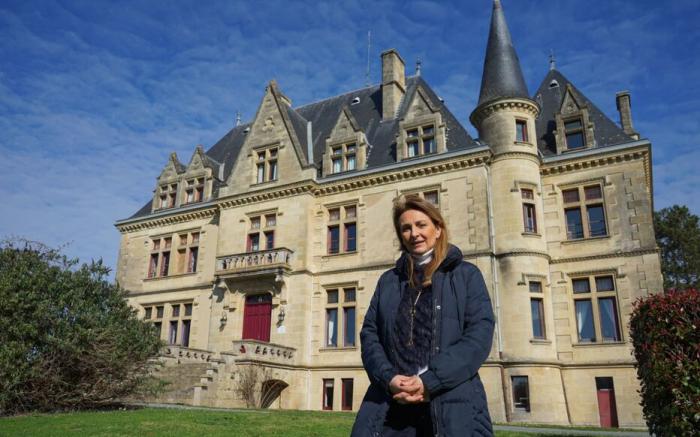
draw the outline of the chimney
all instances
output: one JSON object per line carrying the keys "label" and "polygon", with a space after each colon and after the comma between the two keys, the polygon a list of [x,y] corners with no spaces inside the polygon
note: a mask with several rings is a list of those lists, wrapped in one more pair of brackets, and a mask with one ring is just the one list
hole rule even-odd
{"label": "chimney", "polygon": [[382,120],[394,118],[405,93],[405,64],[398,52],[394,49],[389,49],[381,54],[382,62]]}
{"label": "chimney", "polygon": [[621,91],[616,94],[616,102],[618,111],[620,115],[620,121],[623,132],[637,140],[641,137],[639,135],[634,129],[632,124],[631,105],[631,95],[629,91]]}

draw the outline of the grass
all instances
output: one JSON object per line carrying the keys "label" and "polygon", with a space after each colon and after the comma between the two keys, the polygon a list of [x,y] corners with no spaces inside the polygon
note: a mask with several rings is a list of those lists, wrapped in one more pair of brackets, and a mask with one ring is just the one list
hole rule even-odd
{"label": "grass", "polygon": [[[36,414],[4,418],[0,418],[0,437],[21,436],[135,436],[142,437],[165,436],[169,437],[182,436],[224,436],[252,437],[284,435],[286,437],[345,437],[349,435],[356,413],[261,410],[221,411],[144,408],[143,409],[52,414]],[[541,434],[523,433],[508,431],[496,431],[496,437],[537,436]],[[557,437],[548,433],[546,437]]]}

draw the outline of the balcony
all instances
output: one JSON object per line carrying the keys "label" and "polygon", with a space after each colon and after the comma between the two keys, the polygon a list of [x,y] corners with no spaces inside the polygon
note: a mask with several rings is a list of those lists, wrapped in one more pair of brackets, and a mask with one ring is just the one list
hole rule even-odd
{"label": "balcony", "polygon": [[220,278],[249,277],[274,275],[277,280],[281,280],[281,275],[291,270],[291,258],[293,251],[286,248],[276,248],[272,249],[222,256],[217,258],[216,263],[216,275]]}
{"label": "balcony", "polygon": [[296,349],[291,347],[270,343],[249,339],[251,340],[237,340],[233,341],[233,352],[224,354],[229,355],[235,361],[255,361],[263,363],[269,363],[293,365],[296,364]]}

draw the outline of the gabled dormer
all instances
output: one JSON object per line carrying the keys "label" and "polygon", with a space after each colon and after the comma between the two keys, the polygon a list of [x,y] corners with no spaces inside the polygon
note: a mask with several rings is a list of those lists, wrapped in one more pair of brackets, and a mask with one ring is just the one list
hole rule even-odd
{"label": "gabled dormer", "polygon": [[399,123],[399,130],[397,134],[396,151],[397,161],[403,160],[446,151],[446,131],[439,105],[422,86],[418,85],[407,105],[404,114]]}
{"label": "gabled dormer", "polygon": [[557,152],[558,154],[563,152],[581,150],[588,148],[595,147],[594,125],[591,121],[589,108],[577,94],[571,84],[566,84],[564,95],[559,111],[555,114],[556,129],[554,133],[555,137]]}
{"label": "gabled dormer", "polygon": [[308,141],[309,123],[291,107],[291,101],[279,89],[274,79],[266,88],[265,93],[228,180],[226,188],[221,190],[222,194],[231,194],[280,185],[314,177],[315,170],[308,158],[308,151],[311,147]]}
{"label": "gabled dormer", "polygon": [[368,146],[365,134],[364,134],[348,106],[345,106],[340,112],[335,124],[326,140],[323,156],[323,174],[326,175],[334,174],[362,169],[366,167],[367,150]]}
{"label": "gabled dormer", "polygon": [[195,150],[185,171],[181,177],[180,192],[179,196],[181,205],[203,202],[211,199],[213,194],[214,180],[221,180],[223,176],[223,165],[205,154],[202,146],[198,145]]}
{"label": "gabled dormer", "polygon": [[178,189],[179,187],[180,175],[185,173],[186,169],[184,165],[179,160],[176,153],[171,153],[168,161],[161,173],[157,179],[157,185],[154,193],[154,197],[152,203],[152,212],[159,210],[173,208],[179,206]]}

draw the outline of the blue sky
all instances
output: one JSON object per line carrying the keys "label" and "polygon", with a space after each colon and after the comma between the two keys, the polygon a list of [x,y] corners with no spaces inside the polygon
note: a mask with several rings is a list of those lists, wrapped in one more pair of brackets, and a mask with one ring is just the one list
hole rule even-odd
{"label": "blue sky", "polygon": [[[112,223],[133,213],[150,198],[157,176],[173,150],[186,162],[198,143],[210,147],[232,127],[238,110],[245,122],[253,117],[267,82],[274,78],[296,106],[365,86],[368,29],[372,32],[370,74],[372,83],[379,81],[379,53],[394,46],[402,54],[410,74],[417,58],[423,61],[423,75],[474,137],[476,133],[467,120],[477,101],[492,0],[445,2],[410,1],[308,2],[280,1],[241,2],[129,1],[1,1],[0,8],[0,152],[3,163],[0,175],[0,237],[21,236],[56,246],[68,243],[65,252],[84,261],[102,257],[108,266],[115,267],[120,237]],[[696,0],[653,1],[625,0],[572,0],[528,1],[502,0],[530,92],[534,92],[547,72],[549,51],[554,50],[558,69],[615,121],[615,91],[630,89],[635,129],[653,142],[655,208],[686,203],[696,215],[700,213],[700,116],[700,3]]]}

